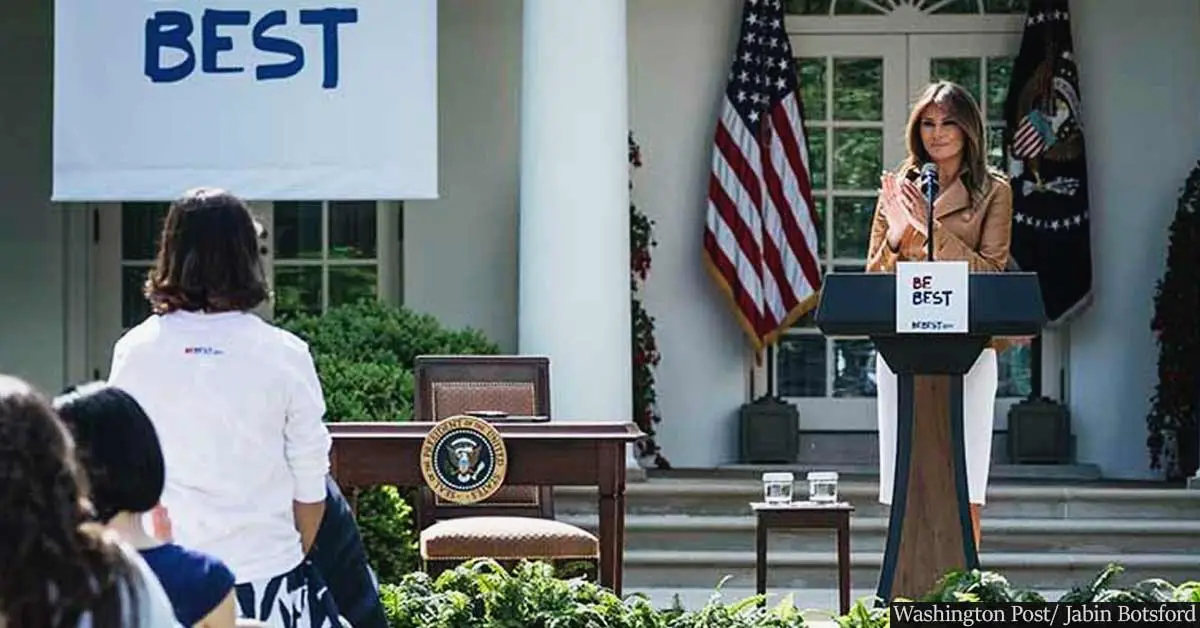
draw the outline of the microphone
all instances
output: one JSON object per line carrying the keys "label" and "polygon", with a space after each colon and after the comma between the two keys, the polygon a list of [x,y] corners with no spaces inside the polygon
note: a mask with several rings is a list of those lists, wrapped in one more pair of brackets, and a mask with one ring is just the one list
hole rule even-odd
{"label": "microphone", "polygon": [[920,171],[921,186],[925,192],[926,202],[927,234],[927,261],[934,261],[934,227],[933,210],[934,200],[938,193],[938,168],[935,162],[928,162],[923,165]]}

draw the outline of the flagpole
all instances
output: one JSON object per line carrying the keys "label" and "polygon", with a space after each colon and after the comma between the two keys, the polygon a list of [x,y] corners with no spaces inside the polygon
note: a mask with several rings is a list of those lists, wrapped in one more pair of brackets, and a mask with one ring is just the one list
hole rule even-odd
{"label": "flagpole", "polygon": [[1033,339],[1030,346],[1031,376],[1031,388],[1030,399],[1038,399],[1042,398],[1043,384],[1042,378],[1043,374],[1042,353],[1043,355],[1043,333],[1038,333]]}
{"label": "flagpole", "polygon": [[774,380],[774,360],[770,349],[764,349],[764,351],[766,362],[766,378],[765,395],[769,397],[773,396],[771,385]]}
{"label": "flagpole", "polygon": [[748,401],[751,403],[755,402],[757,389],[756,386],[756,381],[757,379],[756,374],[757,368],[756,361],[752,361],[749,367],[749,397]]}

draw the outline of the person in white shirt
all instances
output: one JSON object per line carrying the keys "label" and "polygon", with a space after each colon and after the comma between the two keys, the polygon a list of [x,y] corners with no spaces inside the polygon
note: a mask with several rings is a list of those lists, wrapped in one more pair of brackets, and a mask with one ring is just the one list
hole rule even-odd
{"label": "person in white shirt", "polygon": [[244,202],[226,191],[196,188],[172,203],[163,227],[157,258],[143,289],[153,313],[116,342],[108,383],[132,394],[153,421],[166,460],[166,484],[161,501],[170,513],[176,543],[220,558],[235,574],[239,615],[275,626],[320,627],[338,625],[337,608],[319,573],[305,557],[322,522],[331,440],[323,421],[326,406],[311,354],[303,340],[262,320],[251,311],[268,298],[255,222]]}

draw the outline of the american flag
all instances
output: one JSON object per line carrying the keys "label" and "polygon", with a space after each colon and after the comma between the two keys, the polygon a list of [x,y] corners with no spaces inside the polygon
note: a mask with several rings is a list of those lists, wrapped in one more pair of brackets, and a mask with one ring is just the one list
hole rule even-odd
{"label": "american flag", "polygon": [[791,47],[784,26],[784,11],[780,0],[745,0],[741,24],[740,37],[716,127],[703,247],[706,262],[719,286],[732,299],[737,318],[749,336],[756,352],[775,341],[784,330],[816,305],[821,279],[817,258],[818,222],[812,197],[809,162],[798,83]]}
{"label": "american flag", "polygon": [[1035,109],[1030,114],[1023,117],[1014,133],[1011,151],[1014,156],[1021,159],[1029,159],[1039,155],[1047,148],[1047,144],[1043,137],[1043,133],[1038,129],[1039,123],[1044,126],[1043,118],[1039,116],[1035,119],[1037,113]]}

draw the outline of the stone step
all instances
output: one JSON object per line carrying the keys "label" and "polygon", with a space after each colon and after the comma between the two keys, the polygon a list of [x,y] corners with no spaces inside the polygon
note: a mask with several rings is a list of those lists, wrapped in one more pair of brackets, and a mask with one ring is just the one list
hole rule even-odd
{"label": "stone step", "polygon": [[[1200,578],[1200,556],[1192,554],[1065,554],[997,552],[985,551],[981,556],[981,567],[1003,574],[1013,585],[1023,588],[1065,590],[1089,581],[1110,563],[1121,563],[1125,568],[1116,586],[1125,586],[1146,578],[1163,578],[1175,584]],[[754,589],[755,557],[753,551],[681,551],[661,550],[630,550],[625,553],[624,587],[629,590],[658,588],[713,589],[728,575],[725,587]],[[770,552],[768,560],[768,590],[791,589],[835,589],[837,580],[836,560],[832,551],[824,552]],[[882,556],[877,552],[854,551],[851,556],[851,586],[855,589],[872,589],[877,585]]]}
{"label": "stone step", "polygon": [[[709,469],[687,469],[653,470],[647,474],[657,479],[710,478],[759,480],[763,472],[791,471],[801,481],[809,471],[836,471],[843,479],[876,481],[879,475],[879,464],[863,464],[839,462],[799,462],[794,464],[729,464]],[[1051,483],[1094,484],[1102,479],[1099,466],[1090,464],[1010,464],[998,463],[995,451],[989,479],[993,484],[1014,481],[1025,483]],[[855,459],[843,456],[842,460]]]}
{"label": "stone step", "polygon": [[[1182,553],[1200,556],[1200,520],[1097,519],[1033,519],[985,517],[982,522],[984,549],[993,552],[1077,554],[1131,554]],[[755,543],[755,519],[751,516],[635,515],[626,516],[626,550],[735,551],[753,550]],[[834,552],[836,534],[831,530],[771,530],[768,545],[772,552]],[[887,534],[888,520],[881,517],[854,517],[851,521],[851,551],[883,553]],[[572,514],[557,517],[563,521],[596,532],[598,525],[595,515]]]}
{"label": "stone step", "polygon": [[[1000,484],[989,487],[987,504],[983,511],[985,519],[1147,519],[1200,520],[1200,492],[1181,488],[1135,488],[1082,485],[1012,485]],[[755,480],[651,478],[647,481],[628,484],[626,495],[626,512],[630,515],[744,516],[749,514],[749,502],[762,500],[761,483]],[[839,498],[855,505],[855,518],[887,518],[887,507],[878,502],[878,483],[863,481],[839,482]],[[596,490],[588,487],[561,487],[555,490],[555,509],[558,516],[597,513]],[[808,493],[802,482],[797,482],[797,499],[804,499]]]}

